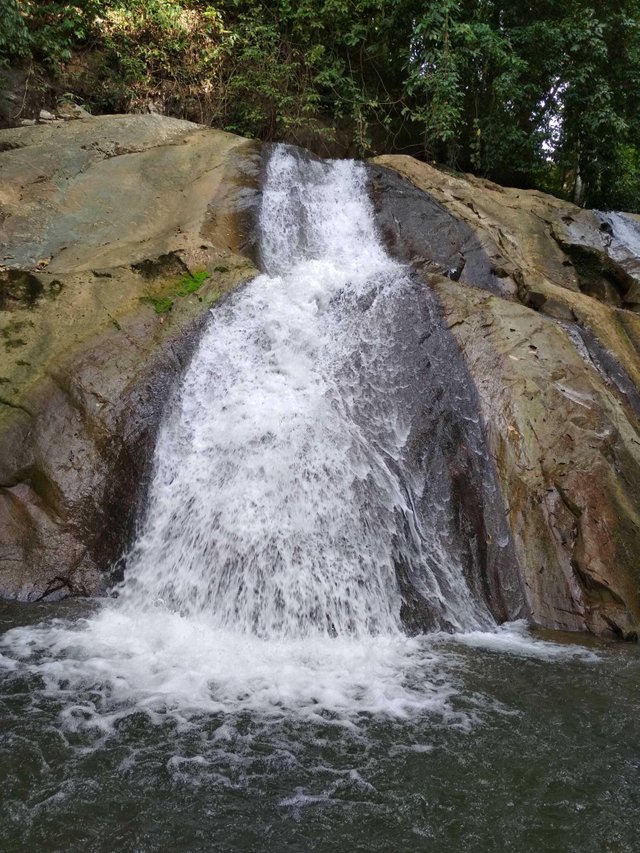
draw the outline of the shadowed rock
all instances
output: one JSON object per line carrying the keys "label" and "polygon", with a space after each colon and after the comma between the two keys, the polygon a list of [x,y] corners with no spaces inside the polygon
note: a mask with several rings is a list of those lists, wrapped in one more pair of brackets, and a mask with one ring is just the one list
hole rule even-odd
{"label": "shadowed rock", "polygon": [[[526,595],[534,623],[548,627],[609,633],[628,639],[637,638],[640,615],[640,322],[631,297],[638,261],[633,255],[633,234],[624,236],[619,215],[593,214],[543,194],[502,188],[477,178],[451,176],[407,157],[382,157],[374,164],[375,198],[390,251],[426,271],[425,280],[438,295],[445,321],[455,337],[477,390],[489,447],[496,463]],[[454,243],[464,269],[475,270],[462,282],[437,274],[447,262],[441,238],[451,232],[451,216],[460,217],[475,236]],[[486,271],[488,263],[516,284],[515,295],[492,293]],[[598,259],[589,287],[578,256]],[[388,180],[378,164],[397,169],[406,181]],[[616,281],[614,297],[604,283],[594,284],[599,273]],[[404,207],[399,203],[399,189],[409,179],[414,189],[402,192]],[[471,246],[472,266],[465,263],[465,245]],[[401,226],[393,233],[387,224],[397,217]],[[484,263],[478,258],[478,244],[487,252]],[[430,196],[427,202],[419,200],[419,190]]]}

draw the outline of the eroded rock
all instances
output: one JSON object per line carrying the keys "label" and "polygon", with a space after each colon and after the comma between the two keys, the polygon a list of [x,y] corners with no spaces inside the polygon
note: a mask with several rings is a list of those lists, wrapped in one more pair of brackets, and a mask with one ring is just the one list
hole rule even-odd
{"label": "eroded rock", "polygon": [[[638,260],[634,254],[636,219],[623,217],[632,232],[625,235],[617,215],[596,214],[540,193],[503,188],[477,178],[453,176],[406,157],[385,157],[376,159],[373,172],[379,183],[374,196],[383,224],[398,215],[396,180],[386,182],[380,166],[397,170],[415,189],[405,193],[406,209],[398,221],[424,222],[425,202],[415,201],[417,189],[428,194],[436,221],[386,239],[391,251],[425,271],[425,282],[437,292],[445,320],[455,337],[477,389],[488,442],[497,466],[532,622],[546,627],[609,633],[628,639],[637,639],[640,613],[640,321],[633,297]],[[462,219],[475,238],[458,242],[456,249],[464,266],[465,245],[471,246],[472,265],[466,280],[436,274],[444,248],[440,239],[452,215]],[[498,271],[517,285],[514,289],[499,294],[486,276],[487,262],[494,276]],[[592,276],[587,283],[584,266],[576,258],[595,258]],[[478,255],[479,244],[487,255],[484,265]]]}
{"label": "eroded rock", "polygon": [[190,356],[210,307],[239,283],[253,276],[251,210],[257,196],[258,146],[243,139],[181,121],[151,115],[107,117],[9,130],[0,133],[0,450],[0,595],[25,601],[102,591],[132,532],[163,405]]}

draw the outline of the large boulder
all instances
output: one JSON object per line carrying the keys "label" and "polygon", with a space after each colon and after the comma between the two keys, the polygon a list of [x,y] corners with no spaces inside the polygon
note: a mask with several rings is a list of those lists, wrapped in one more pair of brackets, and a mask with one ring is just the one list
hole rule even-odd
{"label": "large boulder", "polygon": [[409,157],[378,157],[371,165],[372,191],[381,231],[392,253],[415,266],[438,295],[444,319],[457,341],[476,386],[490,450],[495,459],[532,621],[541,626],[637,638],[640,623],[640,320],[636,296],[639,272],[637,219],[627,216],[589,212],[541,193],[503,188],[478,178],[448,174]]}
{"label": "large boulder", "polygon": [[211,305],[254,273],[251,221],[259,168],[259,146],[235,136],[157,115],[101,117],[0,131],[0,490],[0,596],[28,600],[99,592],[108,584],[133,531],[164,402],[191,353]]}

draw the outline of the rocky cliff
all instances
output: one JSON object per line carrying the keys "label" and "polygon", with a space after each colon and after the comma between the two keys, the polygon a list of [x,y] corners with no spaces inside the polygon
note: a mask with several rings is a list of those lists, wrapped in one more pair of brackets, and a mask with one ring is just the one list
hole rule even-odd
{"label": "rocky cliff", "polygon": [[371,166],[372,189],[386,243],[395,255],[412,264],[439,296],[444,320],[456,338],[479,393],[481,413],[498,470],[531,616],[538,625],[637,638],[640,616],[640,310],[640,225],[634,217],[587,211],[538,192],[507,189],[471,176],[453,176],[407,157],[379,157]]}
{"label": "rocky cliff", "polygon": [[[252,213],[258,193],[260,150],[253,142],[185,122],[153,115],[88,118],[2,131],[0,145],[0,596],[28,600],[100,592],[117,573],[119,557],[133,532],[163,405],[188,359],[210,306],[254,273]],[[437,296],[443,321],[455,338],[477,390],[478,407],[495,464],[526,599],[522,606],[540,626],[636,637],[640,623],[640,225],[634,217],[585,211],[541,193],[506,189],[473,177],[451,175],[407,157],[381,157],[368,165],[380,229],[391,252],[410,265]]]}
{"label": "rocky cliff", "polygon": [[188,359],[209,306],[256,272],[251,259],[250,220],[259,163],[258,148],[246,140],[177,120],[151,115],[90,118],[3,131],[0,141],[0,595],[28,601],[101,591],[117,571],[117,560],[132,533],[164,401]]}

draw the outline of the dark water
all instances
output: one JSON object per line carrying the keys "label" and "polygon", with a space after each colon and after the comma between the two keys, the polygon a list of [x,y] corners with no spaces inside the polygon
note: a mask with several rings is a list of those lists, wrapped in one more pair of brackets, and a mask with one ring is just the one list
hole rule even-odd
{"label": "dark water", "polygon": [[[638,851],[640,830],[640,656],[637,646],[591,645],[588,650],[544,644],[520,634],[470,636],[465,644],[441,638],[431,640],[437,660],[425,676],[449,697],[449,714],[425,713],[415,719],[394,720],[362,714],[349,719],[328,715],[313,722],[286,715],[271,719],[255,714],[197,714],[178,718],[155,707],[115,714],[98,682],[78,692],[60,690],[47,696],[36,670],[21,665],[4,673],[0,682],[2,805],[1,850],[174,851],[350,850],[401,851]],[[1,631],[51,615],[50,609],[4,606],[0,613]],[[87,607],[76,604],[60,605],[55,615],[73,619]],[[88,701],[98,709],[86,726]]]}

